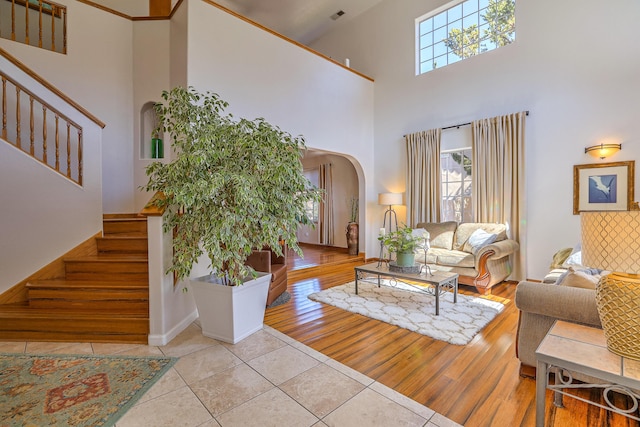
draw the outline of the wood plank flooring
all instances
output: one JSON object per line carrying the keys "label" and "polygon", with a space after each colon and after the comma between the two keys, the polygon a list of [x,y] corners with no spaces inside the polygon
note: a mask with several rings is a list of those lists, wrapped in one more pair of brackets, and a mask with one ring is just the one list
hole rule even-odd
{"label": "wood plank flooring", "polygon": [[[331,268],[312,277],[289,280],[289,291],[292,297],[288,303],[266,310],[265,323],[301,342],[427,406],[460,424],[467,426],[535,426],[535,380],[519,377],[519,363],[515,355],[515,341],[518,319],[518,311],[514,303],[516,284],[504,283],[495,287],[491,298],[505,303],[505,310],[466,346],[451,345],[392,325],[309,300],[308,294],[353,280],[353,257],[338,252],[304,245],[304,262],[290,253],[289,264],[311,268],[331,259]],[[552,403],[552,393],[547,392],[547,425],[556,427],[589,426],[640,426],[637,422],[576,400],[565,398],[565,409],[555,408]],[[582,391],[581,396],[599,399],[597,391]],[[461,287],[462,293],[478,295],[474,288]],[[623,406],[630,404],[625,397],[618,397],[616,403]],[[340,259],[350,262],[340,268]]]}

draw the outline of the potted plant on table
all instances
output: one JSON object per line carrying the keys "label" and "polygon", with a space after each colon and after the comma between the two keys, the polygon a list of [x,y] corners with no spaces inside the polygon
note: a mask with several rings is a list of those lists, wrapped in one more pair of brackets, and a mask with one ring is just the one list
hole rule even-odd
{"label": "potted plant on table", "polygon": [[[193,267],[203,255],[208,256],[210,275],[191,280],[189,288],[193,291],[204,335],[234,343],[262,328],[270,274],[260,274],[244,264],[254,248],[270,247],[278,255],[282,255],[283,244],[302,256],[296,237],[298,223],[311,223],[304,212],[307,202],[320,200],[320,190],[314,187],[303,174],[301,158],[305,143],[302,137],[294,137],[260,118],[255,120],[235,119],[223,111],[229,105],[213,92],[199,93],[193,88],[177,88],[162,94],[163,102],[155,105],[161,130],[168,133],[175,153],[174,160],[169,163],[153,163],[147,167],[148,182],[143,189],[163,193],[165,197],[156,199],[154,203],[165,210],[164,225],[166,232],[173,230],[173,264],[168,270],[180,280],[189,278]],[[231,305],[249,298],[248,293],[256,287],[258,295],[246,308]],[[228,319],[218,318],[222,314],[228,314]]]}
{"label": "potted plant on table", "polygon": [[425,248],[428,243],[429,233],[423,229],[416,230],[404,225],[397,230],[380,236],[378,238],[390,253],[396,253],[396,265],[399,267],[410,267],[414,265],[415,259],[415,250],[418,248]]}

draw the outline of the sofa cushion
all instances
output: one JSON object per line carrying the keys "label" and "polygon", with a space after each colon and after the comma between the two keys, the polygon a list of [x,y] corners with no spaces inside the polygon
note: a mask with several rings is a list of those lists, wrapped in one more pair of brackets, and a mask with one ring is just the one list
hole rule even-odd
{"label": "sofa cushion", "polygon": [[467,252],[443,249],[441,248],[435,248],[431,247],[427,254],[427,263],[445,266],[468,268],[475,268],[475,258],[473,254]]}
{"label": "sofa cushion", "polygon": [[430,248],[452,249],[454,234],[458,224],[454,221],[448,221],[450,222],[432,223],[417,223],[416,228],[424,228],[430,235]]}
{"label": "sofa cushion", "polygon": [[572,248],[563,248],[554,254],[551,265],[550,266],[550,270],[558,269],[563,268],[562,266],[566,260],[570,255],[572,252]]}
{"label": "sofa cushion", "polygon": [[496,234],[496,241],[501,241],[507,239],[506,229],[506,225],[495,223],[463,223],[458,225],[454,236],[453,249],[456,250],[463,251],[465,243],[467,242],[469,238],[477,229],[481,229],[490,234]]}
{"label": "sofa cushion", "polygon": [[565,260],[562,265],[563,268],[567,268],[571,267],[578,268],[582,268],[581,249],[581,244],[577,244],[573,249],[571,253]]}
{"label": "sofa cushion", "polygon": [[592,274],[588,271],[579,270],[575,270],[575,272],[572,268],[568,270],[567,274],[560,277],[556,283],[561,286],[576,287],[586,289],[590,289],[595,290],[597,284],[601,278],[600,274]]}
{"label": "sofa cushion", "polygon": [[463,249],[465,252],[469,252],[475,254],[477,250],[492,243],[496,241],[497,234],[489,233],[480,228],[471,234],[464,246]]}

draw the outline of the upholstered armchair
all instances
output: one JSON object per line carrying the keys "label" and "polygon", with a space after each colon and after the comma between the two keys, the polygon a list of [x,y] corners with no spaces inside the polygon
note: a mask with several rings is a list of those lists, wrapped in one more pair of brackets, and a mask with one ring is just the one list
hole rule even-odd
{"label": "upholstered armchair", "polygon": [[257,271],[271,273],[272,276],[266,304],[268,306],[287,289],[287,283],[286,246],[282,245],[283,255],[279,256],[270,248],[265,248],[262,250],[254,250],[251,255],[247,258],[245,264],[252,267]]}

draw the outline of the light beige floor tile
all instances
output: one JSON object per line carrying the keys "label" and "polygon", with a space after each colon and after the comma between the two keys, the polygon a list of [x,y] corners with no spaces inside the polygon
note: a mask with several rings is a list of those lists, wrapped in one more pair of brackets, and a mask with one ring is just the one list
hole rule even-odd
{"label": "light beige floor tile", "polygon": [[93,349],[90,343],[28,343],[26,352],[32,354],[93,354]]}
{"label": "light beige floor tile", "polygon": [[348,426],[364,426],[369,425],[392,426],[424,426],[428,420],[411,411],[370,389],[365,389],[360,393],[323,419],[326,424],[333,427]]}
{"label": "light beige floor tile", "polygon": [[144,426],[165,427],[195,427],[212,419],[211,415],[188,387],[183,388],[157,398],[135,406],[129,411],[116,423],[116,427],[139,427]]}
{"label": "light beige floor tile", "polygon": [[374,382],[369,388],[375,391],[408,409],[426,419],[430,419],[435,413],[433,410],[413,400],[378,382]]}
{"label": "light beige floor tile", "polygon": [[245,362],[287,345],[286,343],[263,330],[261,330],[244,339],[235,345],[233,344],[223,343],[221,344],[238,357]]}
{"label": "light beige floor tile", "polygon": [[214,419],[211,420],[198,426],[199,427],[221,427],[219,423]]}
{"label": "light beige floor tile", "polygon": [[0,342],[0,352],[9,353],[24,353],[26,349],[26,342]]}
{"label": "light beige floor tile", "polygon": [[260,395],[252,400],[221,415],[216,417],[222,426],[227,427],[239,427],[254,426],[258,425],[262,427],[300,427],[311,426],[319,422],[318,418],[309,412],[288,396],[278,388],[274,388],[269,391]]}
{"label": "light beige floor tile", "polygon": [[194,352],[180,358],[174,367],[183,378],[187,384],[192,384],[224,370],[242,363],[242,361],[221,345],[217,344],[216,345]]}
{"label": "light beige floor tile", "polygon": [[368,386],[374,383],[374,380],[367,376],[355,370],[332,359],[329,359],[324,363],[333,368],[366,386]]}
{"label": "light beige floor tile", "polygon": [[284,342],[291,345],[292,345],[299,342],[284,333],[283,333],[269,326],[265,325],[263,328],[264,331],[270,334]]}
{"label": "light beige floor tile", "polygon": [[139,356],[148,355],[155,355],[162,356],[163,354],[158,347],[139,344],[123,344],[101,343],[92,343],[93,350],[94,354],[107,354],[111,355],[118,354],[135,355]]}
{"label": "light beige floor tile", "polygon": [[439,427],[462,427],[461,425],[447,418],[440,414],[436,413],[429,421],[429,425],[433,425]]}
{"label": "light beige floor tile", "polygon": [[165,355],[178,357],[183,356],[208,347],[219,344],[216,340],[203,336],[200,328],[193,323],[166,345],[159,347]]}
{"label": "light beige floor tile", "polygon": [[212,414],[216,417],[221,414],[250,400],[275,387],[271,383],[247,365],[243,363],[191,385],[191,389]]}
{"label": "light beige floor tile", "polygon": [[60,354],[65,353],[72,354],[72,351],[65,351],[65,349],[70,348],[74,348],[79,345],[84,345],[81,343],[49,342],[27,342],[26,347],[26,353],[35,354]]}
{"label": "light beige floor tile", "polygon": [[328,427],[323,421],[319,421],[319,422],[313,425],[313,427]]}
{"label": "light beige floor tile", "polygon": [[293,347],[301,351],[317,360],[322,363],[323,363],[330,359],[329,357],[318,351],[299,342],[296,342],[290,345]]}
{"label": "light beige floor tile", "polygon": [[280,384],[317,365],[319,361],[290,346],[286,346],[271,352],[247,362],[253,368],[270,381],[276,385]]}
{"label": "light beige floor tile", "polygon": [[174,368],[171,368],[142,396],[136,404],[140,404],[185,387],[187,385]]}
{"label": "light beige floor tile", "polygon": [[321,364],[304,372],[280,385],[282,390],[315,415],[320,418],[328,414],[363,390],[365,386],[330,367],[324,364]]}

